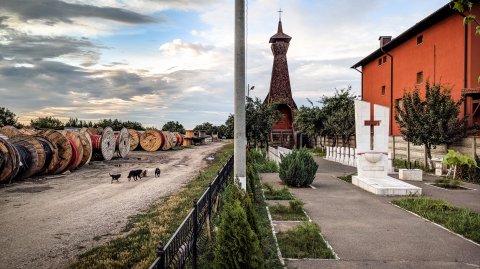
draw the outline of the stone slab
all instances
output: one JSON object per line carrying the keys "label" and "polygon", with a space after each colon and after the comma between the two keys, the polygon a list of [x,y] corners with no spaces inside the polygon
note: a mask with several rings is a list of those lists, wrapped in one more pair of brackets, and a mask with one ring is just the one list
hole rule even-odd
{"label": "stone slab", "polygon": [[399,178],[402,180],[421,181],[423,180],[423,171],[420,169],[399,169]]}
{"label": "stone slab", "polygon": [[357,176],[352,176],[352,184],[353,184],[369,192],[382,196],[405,196],[414,194],[417,195],[421,195],[422,189],[413,185],[407,183],[388,176],[384,178],[379,179],[365,178],[361,178]]}

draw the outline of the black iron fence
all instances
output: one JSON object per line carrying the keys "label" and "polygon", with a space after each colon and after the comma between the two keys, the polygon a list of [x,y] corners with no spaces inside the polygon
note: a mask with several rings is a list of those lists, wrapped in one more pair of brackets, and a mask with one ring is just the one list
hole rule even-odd
{"label": "black iron fence", "polygon": [[193,268],[197,268],[197,243],[200,234],[206,223],[210,221],[211,214],[213,206],[221,191],[224,187],[233,169],[233,157],[231,157],[222,168],[207,189],[199,199],[193,201],[193,208],[189,213],[180,226],[165,245],[159,244],[156,251],[158,256],[149,269],[184,268],[190,257]]}

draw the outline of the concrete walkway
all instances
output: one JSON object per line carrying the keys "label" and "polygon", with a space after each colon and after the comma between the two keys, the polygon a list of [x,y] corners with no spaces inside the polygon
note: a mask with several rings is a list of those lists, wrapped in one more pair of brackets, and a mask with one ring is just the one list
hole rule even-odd
{"label": "concrete walkway", "polygon": [[[320,225],[322,232],[341,260],[300,260],[287,262],[289,268],[462,268],[480,268],[480,247],[453,234],[404,210],[389,204],[391,198],[375,196],[349,183],[336,179],[337,175],[356,172],[354,168],[318,158],[319,170],[313,185],[316,189],[290,189],[295,196],[305,202],[305,209],[313,220]],[[278,174],[262,174],[262,180],[275,184],[279,184]]]}

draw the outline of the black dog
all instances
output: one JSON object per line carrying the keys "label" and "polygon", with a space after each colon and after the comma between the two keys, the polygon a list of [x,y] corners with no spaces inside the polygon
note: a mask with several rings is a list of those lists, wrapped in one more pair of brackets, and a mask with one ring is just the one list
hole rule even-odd
{"label": "black dog", "polygon": [[111,177],[112,178],[111,182],[112,184],[115,179],[118,183],[119,181],[120,176],[121,178],[121,174],[113,174],[113,175],[109,173],[109,174]]}
{"label": "black dog", "polygon": [[141,176],[142,170],[140,169],[138,170],[131,170],[129,173],[128,177],[127,177],[129,182],[133,176],[133,178],[135,182],[139,177],[141,180]]}
{"label": "black dog", "polygon": [[155,177],[160,177],[161,170],[159,169],[161,168],[156,168],[155,171]]}

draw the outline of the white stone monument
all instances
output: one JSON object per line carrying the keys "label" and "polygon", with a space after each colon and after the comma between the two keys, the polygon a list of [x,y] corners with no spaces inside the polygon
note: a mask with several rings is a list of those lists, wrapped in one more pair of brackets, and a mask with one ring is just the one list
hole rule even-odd
{"label": "white stone monument", "polygon": [[357,168],[358,174],[352,177],[352,183],[361,188],[377,195],[391,196],[392,195],[400,195],[421,194],[422,189],[412,185],[388,176],[388,142],[389,120],[389,108],[374,104],[374,119],[370,114],[370,102],[355,100],[356,147]]}

